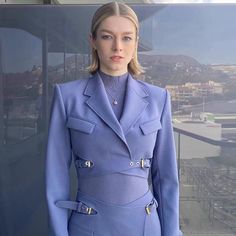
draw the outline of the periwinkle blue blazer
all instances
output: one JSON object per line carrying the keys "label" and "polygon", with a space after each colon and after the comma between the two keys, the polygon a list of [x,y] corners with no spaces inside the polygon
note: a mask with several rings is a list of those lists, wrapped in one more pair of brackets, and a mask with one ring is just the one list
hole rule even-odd
{"label": "periwinkle blue blazer", "polygon": [[129,74],[124,108],[120,122],[116,118],[108,99],[101,79],[97,73],[88,78],[55,85],[51,111],[46,158],[46,191],[50,222],[55,235],[68,236],[68,210],[56,207],[55,203],[60,200],[70,200],[70,193],[69,170],[73,157],[87,158],[93,161],[94,167],[89,172],[85,170],[78,171],[78,175],[82,177],[88,175],[94,176],[104,173],[109,173],[127,170],[127,174],[147,177],[149,173],[137,168],[129,171],[129,163],[144,158],[151,158],[150,174],[152,179],[153,193],[158,202],[158,214],[160,219],[162,236],[176,236],[181,234],[179,230],[179,190],[176,159],[172,125],[169,93],[164,89],[135,79]]}

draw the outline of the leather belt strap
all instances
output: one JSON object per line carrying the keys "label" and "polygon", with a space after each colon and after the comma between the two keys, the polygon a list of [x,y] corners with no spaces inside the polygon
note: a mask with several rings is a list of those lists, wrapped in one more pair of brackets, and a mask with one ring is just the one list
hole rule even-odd
{"label": "leather belt strap", "polygon": [[97,211],[94,209],[90,207],[89,207],[84,203],[80,201],[76,202],[78,201],[57,201],[56,204],[57,207],[62,208],[73,210],[79,213],[91,215],[97,214]]}
{"label": "leather belt strap", "polygon": [[[80,201],[76,202],[77,201],[57,201],[56,204],[57,207],[62,208],[73,210],[79,213],[90,215],[98,214],[97,213],[97,211],[93,208],[89,207],[84,203]],[[151,202],[146,205],[145,208],[147,214],[150,215],[153,207],[154,206],[158,207],[158,204],[155,198],[153,198]]]}
{"label": "leather belt strap", "polygon": [[[140,159],[142,160],[138,160],[130,161],[129,165],[132,167],[139,167],[144,168],[142,169],[149,168],[151,165],[151,160],[149,159]],[[89,160],[85,160],[80,158],[75,160],[75,165],[79,168],[92,168],[94,165],[95,164],[91,161]]]}

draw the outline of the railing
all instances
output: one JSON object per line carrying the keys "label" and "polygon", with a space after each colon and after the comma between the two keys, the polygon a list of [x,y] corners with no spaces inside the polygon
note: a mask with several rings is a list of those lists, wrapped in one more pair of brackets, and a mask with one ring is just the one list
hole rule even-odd
{"label": "railing", "polygon": [[[208,217],[210,224],[217,222],[221,222],[227,228],[236,234],[236,142],[232,140],[216,140],[209,138],[178,128],[174,127],[174,131],[177,135],[177,153],[178,167],[179,179],[184,176],[187,185],[192,187],[190,196],[181,196],[180,199],[181,203],[188,201],[195,201],[200,204],[200,205]],[[209,162],[208,165],[204,164],[196,164],[193,159],[181,159],[181,134],[197,141],[201,141],[211,145],[217,146],[221,148],[227,148],[235,150],[232,160],[234,161],[234,165],[225,165],[221,163]]]}

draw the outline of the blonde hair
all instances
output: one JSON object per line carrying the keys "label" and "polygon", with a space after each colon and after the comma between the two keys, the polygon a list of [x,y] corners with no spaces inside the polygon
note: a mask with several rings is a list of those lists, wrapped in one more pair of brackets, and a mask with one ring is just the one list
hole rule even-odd
{"label": "blonde hair", "polygon": [[[99,26],[103,20],[110,16],[121,16],[126,18],[130,20],[134,25],[136,29],[136,40],[138,39],[139,27],[139,23],[138,18],[135,12],[127,5],[123,3],[114,2],[110,2],[110,3],[105,4],[98,8],[93,17],[90,31],[93,38],[96,39],[97,30]],[[138,45],[135,50],[134,56],[131,60],[128,65],[128,71],[133,75],[139,75],[139,74],[144,72],[144,68],[139,64],[137,56],[137,51]],[[99,58],[97,52],[93,47],[92,50],[92,60],[91,65],[86,69],[92,74],[96,73],[99,68]]]}

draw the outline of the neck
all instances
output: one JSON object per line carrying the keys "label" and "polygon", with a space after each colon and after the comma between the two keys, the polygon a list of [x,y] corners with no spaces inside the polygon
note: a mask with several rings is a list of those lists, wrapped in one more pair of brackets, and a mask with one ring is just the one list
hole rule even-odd
{"label": "neck", "polygon": [[126,83],[128,79],[128,72],[127,72],[124,74],[117,76],[115,76],[109,75],[105,73],[100,70],[99,69],[98,74],[102,80],[106,88],[111,87],[116,87],[117,89],[123,86],[125,86]]}
{"label": "neck", "polygon": [[108,74],[100,70],[99,72],[98,70],[99,74],[100,74],[106,77],[112,78],[116,78],[127,77],[128,72],[122,73],[124,74],[114,75]]}
{"label": "neck", "polygon": [[124,75],[129,71],[125,70],[127,71],[112,72],[109,72],[105,70],[101,69],[98,70],[104,74],[105,74],[109,76],[120,76]]}

